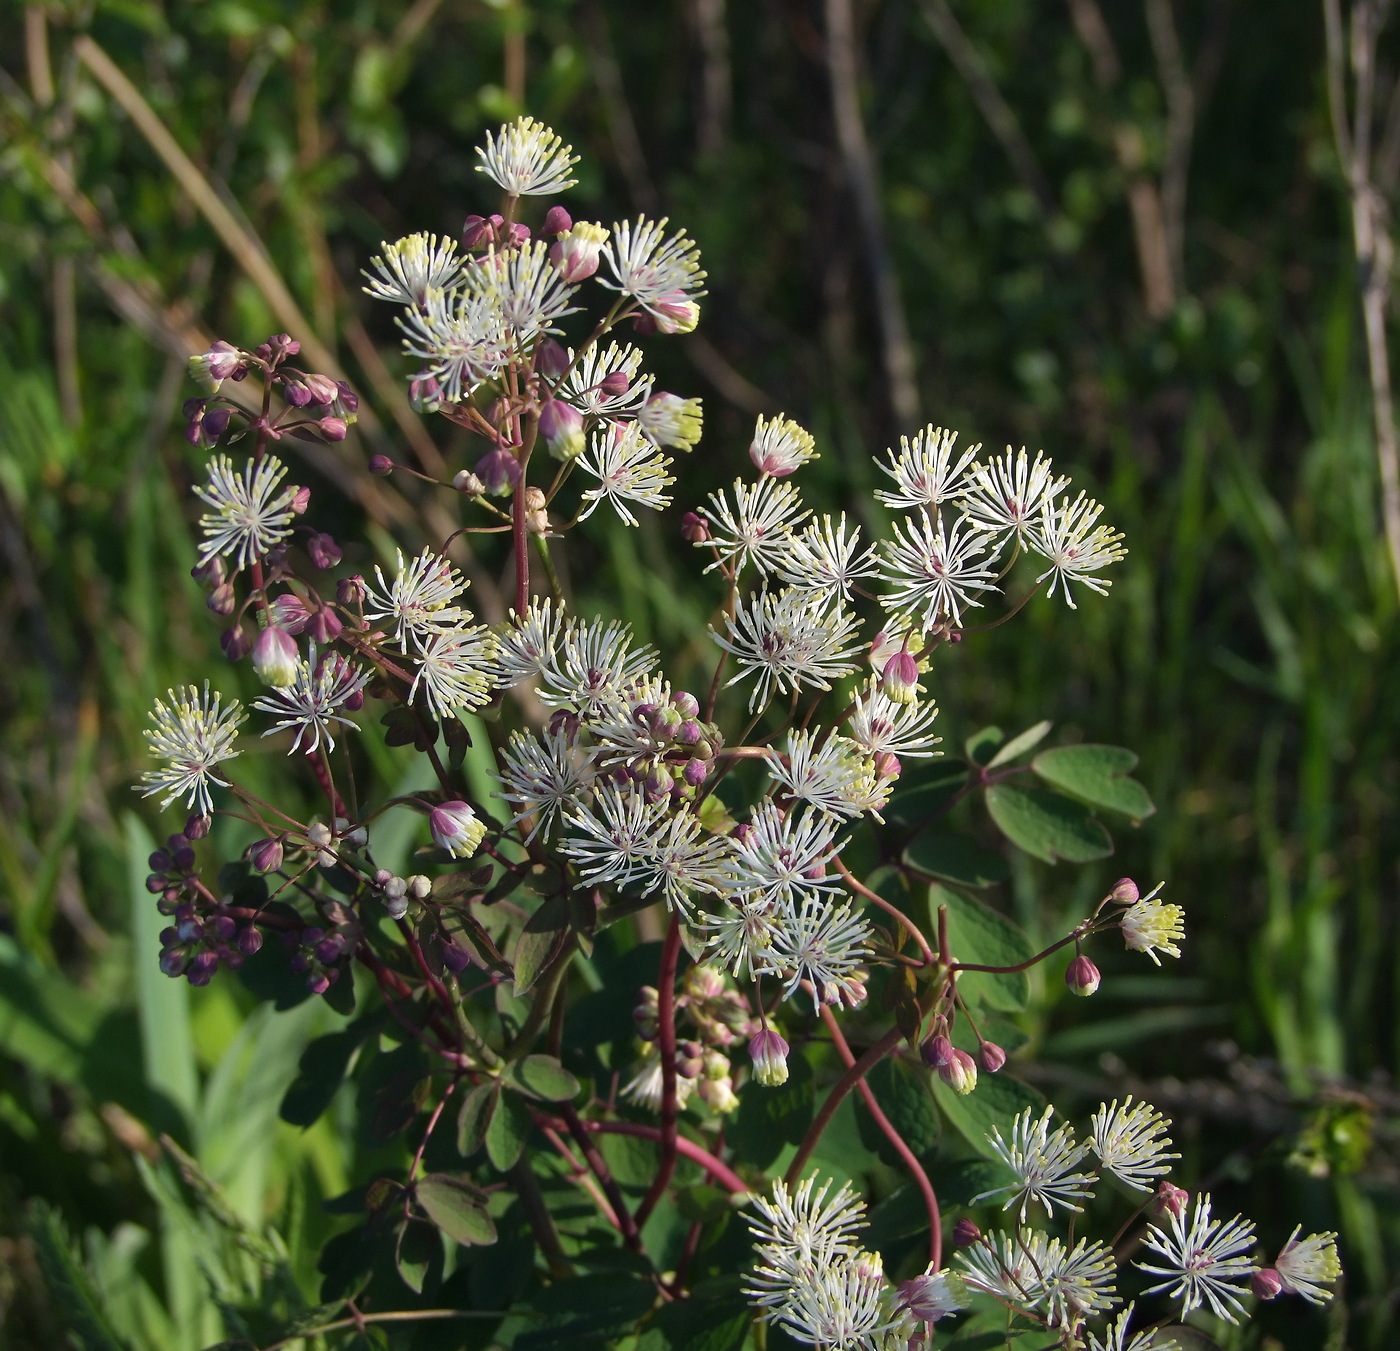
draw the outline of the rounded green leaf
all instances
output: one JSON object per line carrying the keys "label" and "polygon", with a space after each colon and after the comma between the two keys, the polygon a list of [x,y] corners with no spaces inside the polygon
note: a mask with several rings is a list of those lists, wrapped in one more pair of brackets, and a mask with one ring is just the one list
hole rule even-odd
{"label": "rounded green leaf", "polygon": [[948,1121],[978,1153],[989,1159],[998,1158],[989,1141],[993,1127],[999,1129],[1003,1139],[1009,1138],[1014,1117],[1027,1108],[1039,1112],[1044,1106],[1044,1098],[1033,1089],[1003,1071],[993,1074],[979,1074],[976,1086],[969,1095],[958,1095],[934,1074],[931,1078],[934,1095],[940,1109]]}
{"label": "rounded green leaf", "polygon": [[[938,906],[947,906],[949,943],[954,961],[989,966],[1014,966],[1029,961],[1035,951],[1024,931],[1007,917],[975,900],[949,888],[934,884],[929,893],[931,923],[936,927]],[[1004,1012],[1015,1012],[1024,1008],[1029,996],[1029,981],[1025,972],[1003,973],[968,972],[959,976],[959,985],[964,997],[976,996],[989,1008]]]}
{"label": "rounded green leaf", "polygon": [[495,1242],[497,1236],[494,1222],[486,1209],[484,1193],[469,1183],[447,1174],[429,1173],[418,1182],[415,1189],[417,1202],[440,1231],[450,1239],[463,1246],[485,1246]]}
{"label": "rounded green leaf", "polygon": [[505,1073],[506,1080],[527,1096],[543,1101],[554,1102],[570,1101],[580,1092],[580,1086],[573,1074],[563,1068],[555,1057],[539,1054],[527,1056],[508,1066]]}
{"label": "rounded green leaf", "polygon": [[500,1097],[500,1084],[495,1081],[487,1081],[473,1087],[463,1099],[458,1115],[458,1128],[457,1145],[459,1156],[467,1159],[483,1146]]}
{"label": "rounded green leaf", "polygon": [[1042,752],[1032,761],[1032,769],[1044,781],[1094,806],[1120,813],[1136,822],[1154,814],[1155,808],[1143,784],[1127,776],[1139,761],[1137,755],[1128,749],[1114,746],[1092,744],[1049,749]]}
{"label": "rounded green leaf", "polygon": [[915,838],[905,850],[905,861],[921,873],[978,888],[994,885],[1007,880],[1010,871],[1001,853],[985,848],[966,835],[926,831]]}
{"label": "rounded green leaf", "polygon": [[1112,841],[1107,832],[1083,804],[1059,794],[1009,783],[1000,783],[988,788],[985,796],[989,812],[997,826],[1010,841],[1029,854],[1052,864],[1060,859],[1076,862],[1085,862],[1109,856],[1113,851]]}
{"label": "rounded green leaf", "polygon": [[508,1171],[519,1159],[524,1149],[531,1123],[528,1105],[516,1094],[502,1093],[486,1129],[485,1140],[487,1153],[493,1165],[503,1172]]}

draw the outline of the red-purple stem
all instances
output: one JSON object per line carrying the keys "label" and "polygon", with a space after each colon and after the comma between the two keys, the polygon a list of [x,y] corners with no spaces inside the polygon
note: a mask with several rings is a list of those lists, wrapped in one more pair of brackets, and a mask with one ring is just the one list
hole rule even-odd
{"label": "red-purple stem", "polygon": [[677,1150],[677,1129],[678,1111],[676,1074],[675,984],[681,941],[679,916],[672,914],[664,941],[658,977],[658,1049],[661,1057],[662,1095],[660,1114],[660,1155],[657,1174],[636,1212],[636,1225],[641,1227],[665,1192],[674,1172]]}
{"label": "red-purple stem", "polygon": [[[732,1169],[713,1154],[686,1137],[678,1135],[675,1140],[676,1153],[700,1165],[718,1182],[733,1194],[743,1194],[753,1190]],[[585,1130],[593,1133],[629,1135],[657,1141],[661,1138],[661,1129],[641,1123],[587,1120],[581,1123]]]}

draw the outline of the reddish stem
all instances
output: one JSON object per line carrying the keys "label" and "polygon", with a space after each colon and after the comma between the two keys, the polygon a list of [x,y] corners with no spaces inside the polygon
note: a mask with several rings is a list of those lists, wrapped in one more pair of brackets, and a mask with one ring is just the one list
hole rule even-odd
{"label": "reddish stem", "polygon": [[838,855],[831,856],[833,865],[851,889],[886,912],[897,921],[900,926],[912,936],[922,951],[928,963],[933,964],[937,959],[927,940],[911,920],[897,907],[857,880]]}
{"label": "reddish stem", "polygon": [[[941,1267],[942,1234],[941,1229],[941,1213],[935,1192],[927,1175],[919,1160],[880,1107],[869,1084],[862,1080],[856,1085],[871,1115],[912,1174],[923,1196],[930,1224],[929,1250],[931,1267],[936,1271]],[[839,1053],[849,1068],[854,1065],[855,1059],[833,1014],[827,1006],[822,1006],[821,1013]]]}
{"label": "reddish stem", "polygon": [[658,978],[658,1049],[661,1057],[662,1095],[660,1114],[660,1156],[657,1174],[637,1210],[636,1221],[638,1228],[642,1226],[664,1193],[672,1178],[676,1161],[678,1108],[676,1078],[675,982],[681,944],[679,916],[672,914],[664,941]]}
{"label": "reddish stem", "polygon": [[594,1123],[583,1123],[572,1103],[558,1105],[565,1124],[603,1190],[615,1214],[626,1246],[636,1251],[641,1251],[639,1228],[626,1204],[625,1199],[605,1160],[590,1138],[586,1127]]}
{"label": "reddish stem", "polygon": [[898,1026],[892,1028],[857,1059],[832,1089],[813,1120],[788,1169],[785,1180],[789,1186],[794,1184],[841,1102],[877,1063],[897,1045],[903,1036]]}
{"label": "reddish stem", "polygon": [[[677,1135],[675,1143],[678,1154],[700,1165],[719,1183],[735,1195],[744,1194],[752,1190],[732,1169],[703,1147],[683,1136]],[[636,1137],[659,1141],[661,1137],[660,1129],[642,1123],[622,1122],[608,1122],[588,1120],[581,1123],[585,1130],[594,1133],[631,1135]]]}

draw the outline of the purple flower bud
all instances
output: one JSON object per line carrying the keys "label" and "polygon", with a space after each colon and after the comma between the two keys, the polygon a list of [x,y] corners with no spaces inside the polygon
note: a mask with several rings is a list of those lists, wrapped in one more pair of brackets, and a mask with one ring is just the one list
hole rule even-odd
{"label": "purple flower bud", "polygon": [[165,877],[161,874],[152,874],[147,877],[145,884],[147,891],[151,894],[156,895],[160,894],[166,889],[166,884]]}
{"label": "purple flower bud", "polygon": [[535,369],[539,374],[552,378],[556,378],[562,375],[569,365],[569,359],[567,351],[562,345],[552,338],[544,337],[537,343],[534,353]]}
{"label": "purple flower bud", "polygon": [[961,1096],[967,1095],[975,1089],[977,1078],[977,1067],[972,1057],[966,1052],[954,1049],[948,1062],[938,1067],[938,1073],[941,1080]]}
{"label": "purple flower bud", "polygon": [[456,976],[473,964],[470,954],[448,939],[442,943],[441,950],[443,965]]}
{"label": "purple flower bud", "polygon": [[308,556],[316,568],[324,570],[337,565],[343,558],[342,550],[331,535],[317,531],[309,537],[306,546]]}
{"label": "purple flower bud", "polygon": [[336,381],[327,376],[312,373],[301,375],[301,381],[308,390],[314,403],[328,406],[336,402],[340,395],[340,386]]}
{"label": "purple flower bud", "polygon": [[749,1042],[749,1052],[756,1082],[765,1087],[777,1087],[786,1082],[789,1076],[787,1058],[790,1050],[789,1043],[774,1029],[764,1026]]}
{"label": "purple flower bud", "polygon": [[1187,1190],[1176,1186],[1166,1179],[1161,1179],[1150,1206],[1151,1213],[1159,1217],[1167,1215],[1179,1218],[1184,1214],[1189,1202],[1190,1194]]}
{"label": "purple flower bud", "polygon": [[313,994],[320,995],[324,994],[332,982],[329,973],[319,972],[313,972],[307,976],[306,986]]}
{"label": "purple flower bud", "polygon": [[1262,1301],[1270,1301],[1277,1297],[1283,1289],[1283,1280],[1276,1268],[1268,1267],[1253,1273],[1250,1280],[1251,1291]]}
{"label": "purple flower bud", "polygon": [[295,593],[286,592],[271,600],[271,614],[270,623],[293,635],[299,635],[305,629],[310,613],[305,603]]}
{"label": "purple flower bud", "polygon": [[210,982],[218,967],[218,957],[214,952],[204,951],[196,955],[192,961],[186,973],[186,977],[192,986],[205,986]]}
{"label": "purple flower bud", "polygon": [[237,946],[240,952],[246,956],[255,955],[261,948],[263,941],[262,933],[255,924],[250,924],[239,933],[237,940]]}
{"label": "purple flower bud", "polygon": [[708,542],[712,538],[708,523],[695,512],[687,512],[682,516],[681,529],[682,538],[693,544],[700,544]]}
{"label": "purple flower bud", "polygon": [[680,724],[675,733],[675,738],[681,745],[694,746],[703,738],[703,730],[701,725],[695,718],[689,718]]}
{"label": "purple flower bud", "polygon": [[927,1039],[920,1048],[921,1057],[924,1063],[933,1069],[940,1069],[952,1059],[954,1049],[950,1040],[946,1034],[940,1033]]}
{"label": "purple flower bud", "polygon": [[1077,996],[1086,997],[1093,995],[1100,986],[1101,974],[1093,962],[1086,956],[1079,954],[1070,963],[1065,974],[1065,982],[1070,991]]}
{"label": "purple flower bud", "polygon": [[220,639],[220,645],[226,657],[231,661],[237,661],[248,655],[252,645],[245,631],[241,625],[236,625],[222,632]]}
{"label": "purple flower bud", "polygon": [[505,229],[502,241],[504,247],[510,249],[519,247],[529,240],[531,233],[530,227],[518,222],[513,222]]}
{"label": "purple flower bud", "polygon": [[310,404],[313,400],[312,392],[298,381],[293,379],[286,379],[283,391],[283,397],[286,403],[292,407],[301,408]]}
{"label": "purple flower bud", "polygon": [[467,217],[462,228],[461,239],[463,248],[469,251],[488,246],[495,241],[496,227],[503,224],[503,218],[495,213],[489,218],[474,214]]}
{"label": "purple flower bud", "polygon": [[391,458],[382,454],[371,455],[368,465],[368,471],[371,475],[385,477],[391,474],[395,466]]}
{"label": "purple flower bud", "polygon": [[891,656],[885,664],[881,677],[881,688],[888,698],[899,703],[912,703],[917,700],[919,673],[915,659],[906,646]]}
{"label": "purple flower bud", "polygon": [[153,872],[163,873],[169,871],[171,867],[171,856],[166,850],[158,849],[151,853],[148,859],[148,865]]}
{"label": "purple flower bud", "polygon": [[170,977],[178,977],[184,973],[188,960],[188,954],[177,948],[172,948],[161,952],[159,959],[159,966],[162,973]]}
{"label": "purple flower bud", "polygon": [[452,800],[434,807],[429,818],[430,830],[436,844],[454,857],[467,858],[476,852],[486,834],[486,826],[476,816],[469,804],[459,800]]}
{"label": "purple flower bud", "polygon": [[208,834],[212,823],[210,817],[201,813],[196,813],[189,816],[186,821],[183,832],[187,839],[194,840],[205,838]]}
{"label": "purple flower bud", "polygon": [[634,331],[640,336],[653,336],[658,330],[657,322],[651,314],[643,311],[633,316],[632,321]]}
{"label": "purple flower bud", "polygon": [[1124,877],[1120,879],[1115,883],[1110,892],[1110,900],[1116,904],[1129,905],[1136,903],[1140,897],[1139,888],[1133,879]]}
{"label": "purple flower bud", "polygon": [[627,393],[631,386],[630,378],[625,370],[614,370],[599,381],[597,387],[599,391],[608,397],[615,398]]}
{"label": "purple flower bud", "polygon": [[959,1248],[971,1247],[982,1239],[982,1232],[975,1222],[966,1217],[962,1217],[955,1224],[952,1231],[952,1240],[954,1245]]}
{"label": "purple flower bud", "polygon": [[562,461],[573,459],[582,453],[586,447],[583,415],[571,405],[559,399],[550,399],[543,407],[539,420],[539,431],[545,440],[551,455]]}
{"label": "purple flower bud", "polygon": [[201,423],[201,429],[205,438],[211,442],[217,441],[227,429],[231,418],[231,410],[221,407],[211,410],[205,414]]}
{"label": "purple flower bud", "polygon": [[192,378],[200,382],[211,394],[216,392],[223,381],[230,378],[241,379],[246,372],[241,352],[230,344],[221,339],[215,341],[207,351],[190,359],[189,372]]}
{"label": "purple flower bud", "polygon": [[320,419],[316,425],[323,439],[327,442],[339,442],[344,440],[347,434],[348,425],[344,418],[336,416],[327,416]]}
{"label": "purple flower bud", "polygon": [[936,1272],[930,1270],[903,1282],[897,1288],[897,1305],[922,1323],[935,1323],[945,1316],[964,1307],[966,1303],[961,1278],[948,1272]]}
{"label": "purple flower bud", "polygon": [[193,868],[197,858],[192,848],[185,842],[173,850],[173,860],[176,870],[187,871]]}
{"label": "purple flower bud", "polygon": [[336,593],[337,602],[346,606],[354,606],[362,603],[365,596],[364,578],[357,574],[351,577],[341,579],[337,584]]}
{"label": "purple flower bud", "polygon": [[573,227],[572,219],[566,209],[556,204],[548,210],[541,227],[541,235],[556,238],[562,235],[568,234]]}
{"label": "purple flower bud", "polygon": [[343,707],[348,711],[353,712],[357,711],[363,707],[365,697],[363,689],[357,689],[344,700]]}
{"label": "purple flower bud", "polygon": [[206,926],[206,936],[217,940],[226,943],[233,938],[237,930],[236,922],[231,916],[223,915],[216,915],[209,920]]}
{"label": "purple flower bud", "polygon": [[411,405],[416,412],[427,413],[437,411],[441,403],[441,391],[437,380],[430,375],[421,374],[412,378],[409,385],[409,396]]}
{"label": "purple flower bud", "polygon": [[984,1041],[980,1044],[976,1059],[980,1070],[987,1073],[996,1073],[1005,1065],[1007,1057],[1003,1047],[989,1041]]}
{"label": "purple flower bud", "polygon": [[705,781],[709,774],[711,766],[709,762],[698,758],[692,758],[686,762],[683,772],[684,782],[692,788],[699,788]]}
{"label": "purple flower bud", "polygon": [[206,600],[206,606],[213,613],[223,616],[227,616],[233,613],[237,606],[237,598],[233,583],[226,581],[211,590]]}
{"label": "purple flower bud", "polygon": [[248,858],[255,871],[261,874],[273,873],[282,866],[284,855],[284,847],[280,838],[273,837],[262,840],[250,847]]}
{"label": "purple flower bud", "polygon": [[300,515],[304,515],[309,506],[310,498],[310,489],[304,486],[298,486],[295,491],[289,506],[293,513]]}
{"label": "purple flower bud", "polygon": [[512,453],[504,449],[497,449],[487,453],[477,463],[474,471],[490,495],[499,496],[510,492],[521,479],[521,468],[519,462]]}
{"label": "purple flower bud", "polygon": [[283,688],[293,684],[297,677],[298,663],[298,648],[292,637],[283,629],[275,624],[269,624],[260,634],[253,647],[252,659],[254,671],[264,683],[274,688]]}
{"label": "purple flower bud", "polygon": [[337,961],[343,952],[343,942],[338,934],[323,939],[315,945],[315,955],[320,962],[327,964]]}
{"label": "purple flower bud", "polygon": [[342,621],[331,608],[323,606],[315,611],[308,624],[308,632],[318,644],[324,646],[332,642],[339,636],[343,629]]}
{"label": "purple flower bud", "polygon": [[350,421],[356,420],[360,399],[347,382],[337,380],[336,384],[337,390],[336,402],[342,414]]}

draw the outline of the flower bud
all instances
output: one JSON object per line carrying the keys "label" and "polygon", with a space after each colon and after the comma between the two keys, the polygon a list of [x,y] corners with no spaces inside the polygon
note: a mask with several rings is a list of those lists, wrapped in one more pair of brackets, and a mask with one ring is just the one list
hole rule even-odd
{"label": "flower bud", "polygon": [[963,1051],[954,1049],[948,1062],[938,1067],[939,1077],[960,1096],[965,1096],[975,1090],[977,1078],[977,1066],[971,1056]]}
{"label": "flower bud", "polygon": [[250,924],[240,932],[236,941],[238,949],[244,956],[251,956],[260,951],[263,941],[262,933],[255,924]]}
{"label": "flower bud", "polygon": [[941,1069],[948,1064],[955,1051],[947,1034],[939,1033],[927,1039],[920,1048],[921,1059],[929,1068]]}
{"label": "flower bud", "polygon": [[706,1068],[704,1048],[696,1040],[687,1040],[679,1043],[676,1050],[676,1072],[686,1079],[698,1079]]}
{"label": "flower bud", "polygon": [[331,830],[324,822],[315,822],[307,830],[306,834],[309,845],[317,849],[325,849],[329,847],[333,838]]}
{"label": "flower bud", "polygon": [[708,523],[695,512],[687,512],[682,516],[681,529],[682,538],[693,544],[700,544],[708,542],[712,538]]}
{"label": "flower bud", "polygon": [[371,475],[385,477],[389,476],[393,471],[395,467],[394,463],[390,457],[382,454],[376,454],[370,457],[368,464],[368,471]]}
{"label": "flower bud", "polygon": [[955,1247],[962,1248],[971,1247],[980,1241],[982,1237],[982,1232],[975,1222],[966,1217],[962,1217],[954,1224],[952,1232],[952,1240]]}
{"label": "flower bud", "polygon": [[222,616],[231,615],[237,607],[237,598],[234,586],[230,581],[224,581],[211,590],[206,600],[206,606],[212,613]]}
{"label": "flower bud", "polygon": [[485,495],[486,487],[474,472],[463,470],[455,474],[453,480],[453,487],[458,491],[469,497],[475,498]]}
{"label": "flower bud", "polygon": [[514,249],[519,247],[529,240],[531,233],[530,227],[520,222],[513,222],[504,229],[502,243],[506,249]]}
{"label": "flower bud", "polygon": [[189,358],[189,374],[211,394],[215,394],[225,379],[243,379],[247,368],[240,351],[222,339],[215,341],[205,353]]}
{"label": "flower bud", "polygon": [[571,405],[559,399],[550,399],[544,405],[539,418],[539,433],[544,437],[550,453],[556,459],[565,461],[575,458],[583,452],[586,447],[583,415]]}
{"label": "flower bud", "polygon": [[436,844],[456,858],[468,858],[476,852],[487,832],[485,824],[478,819],[468,803],[458,800],[452,800],[434,807],[429,818],[430,830]]}
{"label": "flower bud", "polygon": [[504,224],[503,217],[496,213],[488,217],[473,214],[467,217],[462,228],[461,240],[463,248],[470,251],[489,246],[495,241],[497,228]]}
{"label": "flower bud", "polygon": [[186,972],[186,978],[192,986],[201,987],[209,984],[218,967],[218,957],[214,952],[206,950],[199,953],[192,960]]}
{"label": "flower bud", "polygon": [[561,344],[551,337],[544,337],[539,340],[534,350],[534,360],[535,370],[540,374],[552,379],[563,375],[569,364],[569,356],[567,351]]}
{"label": "flower bud", "polygon": [[419,374],[409,381],[409,398],[412,408],[418,413],[431,413],[437,411],[441,405],[441,388],[435,377],[425,374]]}
{"label": "flower bud", "polygon": [[273,837],[265,839],[253,845],[249,851],[249,861],[256,872],[263,874],[274,872],[282,866],[284,855],[284,849],[281,839]]}
{"label": "flower bud", "polygon": [[273,599],[270,604],[270,616],[269,623],[292,635],[298,635],[304,631],[310,615],[309,607],[294,593],[286,592]]}
{"label": "flower bud", "polygon": [[1250,1279],[1251,1291],[1262,1301],[1271,1301],[1279,1295],[1283,1288],[1283,1281],[1278,1271],[1272,1267],[1259,1270],[1253,1273]]}
{"label": "flower bud", "polygon": [[1179,1219],[1185,1212],[1191,1195],[1188,1191],[1173,1184],[1168,1179],[1161,1179],[1150,1206],[1150,1212],[1159,1217],[1170,1215]]}
{"label": "flower bud", "polygon": [[354,606],[362,603],[365,596],[364,578],[357,574],[351,577],[342,579],[337,583],[336,592],[336,599],[338,603],[347,606]]}
{"label": "flower bud", "polygon": [[881,677],[881,690],[892,701],[905,704],[917,702],[919,690],[919,674],[916,661],[906,645],[889,657],[885,664]]}
{"label": "flower bud", "polygon": [[441,947],[441,954],[444,967],[454,975],[459,975],[471,965],[472,959],[469,953],[449,940],[443,940]]}
{"label": "flower bud", "polygon": [[581,222],[572,226],[571,230],[552,245],[549,252],[550,260],[558,269],[564,281],[572,285],[591,277],[597,272],[601,250],[610,231],[596,224]]}
{"label": "flower bud", "polygon": [[400,920],[406,915],[409,907],[409,899],[405,893],[391,895],[386,892],[385,903],[386,911],[391,919]]}
{"label": "flower bud", "polygon": [[877,779],[883,780],[898,778],[903,768],[898,757],[891,752],[881,751],[874,756],[874,768]]}
{"label": "flower bud", "polygon": [[504,449],[495,449],[486,454],[477,462],[474,472],[489,495],[498,496],[509,493],[520,481],[521,469],[519,462],[512,453]]}
{"label": "flower bud", "polygon": [[220,645],[226,657],[231,661],[238,661],[247,656],[252,646],[245,631],[241,625],[236,625],[223,632],[220,636]]}
{"label": "flower bud", "polygon": [[1140,894],[1138,886],[1133,879],[1124,877],[1118,880],[1113,886],[1108,897],[1113,903],[1123,905],[1130,905],[1138,902]]}
{"label": "flower bud", "polygon": [[1070,963],[1065,974],[1065,982],[1070,991],[1077,996],[1088,997],[1095,993],[1100,984],[1101,978],[1100,972],[1093,962],[1086,956],[1079,954]]}
{"label": "flower bud", "polygon": [[980,1044],[976,1058],[979,1069],[987,1073],[996,1073],[1005,1065],[1007,1057],[1003,1047],[988,1041],[984,1041]]}
{"label": "flower bud", "polygon": [[202,813],[195,813],[188,816],[182,831],[188,840],[195,840],[204,838],[208,835],[212,822],[211,817]]}
{"label": "flower bud", "polygon": [[900,1284],[897,1288],[897,1305],[922,1323],[933,1323],[967,1305],[962,1277],[950,1271],[936,1271],[929,1270]]}
{"label": "flower bud", "polygon": [[767,1087],[777,1087],[786,1082],[789,1076],[787,1060],[790,1049],[789,1044],[775,1029],[764,1027],[751,1038],[748,1049],[753,1066],[754,1079],[761,1085]]}
{"label": "flower bud", "polygon": [[602,394],[610,398],[616,398],[627,393],[631,386],[630,378],[625,370],[614,370],[600,380],[596,387]]}
{"label": "flower bud", "polygon": [[338,615],[328,607],[320,607],[311,617],[307,629],[313,639],[321,646],[326,646],[335,640],[343,630],[343,624]]}
{"label": "flower bud", "polygon": [[652,302],[650,309],[656,331],[667,335],[689,333],[695,329],[699,320],[699,305],[678,290],[662,296]]}
{"label": "flower bud", "polygon": [[407,892],[413,898],[420,901],[426,900],[431,894],[432,886],[431,879],[424,875],[411,875],[407,880]]}
{"label": "flower bud", "polygon": [[699,398],[685,399],[662,390],[652,395],[638,412],[637,419],[639,425],[649,438],[659,446],[676,448],[688,452],[701,439],[703,424],[702,402]]}
{"label": "flower bud", "polygon": [[659,993],[654,987],[644,986],[639,991],[638,1004],[634,1007],[632,1015],[637,1034],[643,1041],[654,1041],[658,1033],[659,1001]]}
{"label": "flower bud", "polygon": [[270,623],[260,634],[253,647],[252,662],[255,673],[266,684],[275,688],[282,688],[295,683],[298,670],[298,650],[293,638],[283,628]]}
{"label": "flower bud", "polygon": [[726,1076],[718,1079],[703,1079],[698,1086],[699,1096],[712,1110],[721,1115],[731,1114],[739,1108],[741,1102],[733,1089],[732,1079]]}
{"label": "flower bud", "polygon": [[558,205],[553,205],[547,212],[541,226],[541,236],[557,238],[570,232],[573,227],[572,218],[566,209]]}
{"label": "flower bud", "polygon": [[322,570],[330,568],[340,563],[343,556],[342,551],[332,536],[321,531],[311,535],[306,546],[307,554],[315,567]]}
{"label": "flower bud", "polygon": [[682,981],[684,993],[689,999],[703,1001],[714,1000],[725,992],[725,983],[723,973],[709,964],[701,963],[691,967]]}

